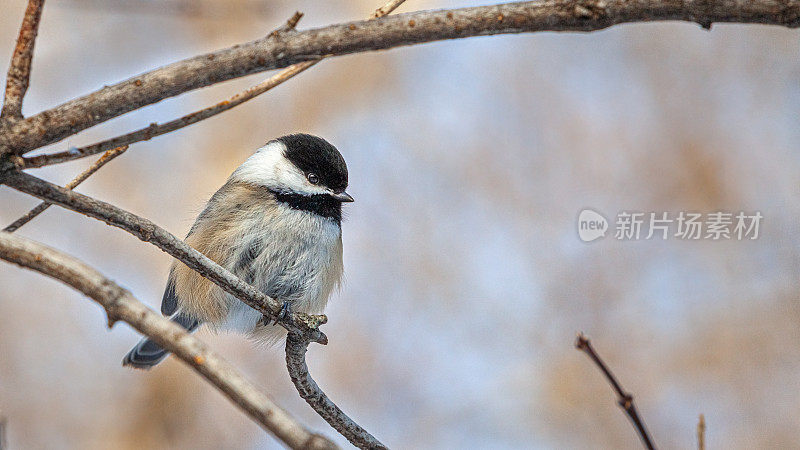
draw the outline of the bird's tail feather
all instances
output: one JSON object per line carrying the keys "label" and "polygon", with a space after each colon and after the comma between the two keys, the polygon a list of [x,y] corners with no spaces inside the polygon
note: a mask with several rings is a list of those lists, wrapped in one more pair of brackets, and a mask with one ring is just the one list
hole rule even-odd
{"label": "bird's tail feather", "polygon": [[[159,363],[168,355],[168,351],[165,350],[153,341],[148,338],[144,338],[127,354],[123,360],[123,366],[129,366],[140,369],[148,369]],[[200,325],[199,321],[185,314],[179,312],[173,316],[171,320],[191,332],[195,330]]]}

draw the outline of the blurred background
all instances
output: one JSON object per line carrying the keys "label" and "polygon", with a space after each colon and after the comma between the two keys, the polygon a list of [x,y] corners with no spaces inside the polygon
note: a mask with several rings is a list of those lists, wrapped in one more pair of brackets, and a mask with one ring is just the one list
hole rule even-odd
{"label": "blurred background", "polygon": [[[624,25],[592,34],[552,33],[472,38],[331,59],[257,99],[197,125],[135,145],[78,189],[144,216],[182,237],[208,198],[249,154],[272,138],[297,131],[321,135],[338,147],[348,161],[354,204],[347,206],[344,227],[346,283],[329,304],[328,347],[311,346],[308,362],[317,381],[344,410],[392,448],[638,448],[640,442],[599,371],[573,345],[576,331],[585,331],[634,398],[656,442],[664,448],[691,448],[699,413],[705,414],[709,448],[789,448],[800,442],[800,307],[797,281],[800,270],[800,42],[797,31],[767,26],[717,25],[709,32],[692,23]],[[172,358],[148,373],[121,368],[120,359],[140,337],[124,323],[108,331],[102,308],[57,282],[4,263],[0,267],[0,410],[7,419],[9,448],[280,449],[279,445],[211,386]],[[300,9],[300,29],[367,17],[382,1],[60,0],[46,4],[24,111],[28,115],[169,62],[263,36]],[[55,206],[18,232],[84,259],[157,309],[172,258],[122,231]],[[587,206],[613,220],[619,211],[762,212],[758,240],[615,240],[613,234],[592,243],[581,242],[576,231],[577,214]],[[307,425],[346,445],[297,395],[287,375],[281,349],[257,348],[240,336],[199,332],[201,337]],[[257,74],[168,100],[129,114],[42,150],[64,150],[169,119],[226,98],[268,76]],[[4,0],[0,29],[0,60],[4,74],[27,2]],[[0,225],[5,226],[38,202],[4,187],[0,191]],[[32,172],[63,184],[91,162],[87,159]],[[478,1],[408,1],[399,11],[477,5]]]}

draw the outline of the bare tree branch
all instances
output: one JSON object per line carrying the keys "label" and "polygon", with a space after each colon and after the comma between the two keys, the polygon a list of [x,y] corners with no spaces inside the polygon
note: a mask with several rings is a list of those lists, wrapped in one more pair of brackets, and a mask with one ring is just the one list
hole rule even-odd
{"label": "bare tree branch", "polygon": [[319,60],[314,60],[300,63],[290,66],[279,73],[246,90],[235,95],[228,99],[211,106],[183,116],[179,118],[162,124],[154,123],[144,128],[94,144],[57,153],[40,155],[28,158],[23,158],[23,168],[36,168],[80,159],[120,145],[128,145],[136,142],[145,141],[196,123],[226,111],[260,95],[316,64]]}
{"label": "bare tree branch", "polygon": [[37,197],[43,200],[83,214],[124,230],[144,241],[153,244],[182,262],[229,293],[263,314],[278,320],[281,325],[289,331],[302,335],[314,342],[326,344],[328,339],[317,327],[328,319],[323,316],[312,316],[294,312],[279,319],[282,303],[262,293],[167,231],[148,220],[109,204],[61,187],[22,172],[7,170],[0,178],[0,182],[20,191]]}
{"label": "bare tree branch", "polygon": [[[65,185],[65,189],[72,190],[101,168],[107,163],[123,153],[127,150],[128,146],[124,146],[109,150],[93,164]],[[13,232],[26,224],[50,207],[52,204],[45,201],[36,206],[27,213],[2,230],[6,232]]]}
{"label": "bare tree branch", "polygon": [[0,113],[0,119],[22,119],[22,102],[29,85],[32,58],[36,38],[44,4],[44,0],[29,0],[20,30],[15,49],[13,53],[7,76],[3,107]]}
{"label": "bare tree branch", "polygon": [[611,385],[618,397],[618,404],[625,412],[635,427],[643,445],[649,450],[653,450],[655,448],[644,423],[641,419],[634,404],[632,395],[624,390],[610,370],[593,348],[589,339],[581,333],[579,333],[576,340],[575,347],[580,350],[586,353],[603,373]]}
{"label": "bare tree branch", "polygon": [[[293,66],[263,82],[235,95],[229,99],[163,124],[154,123],[144,128],[113,138],[105,140],[99,143],[79,148],[73,148],[67,151],[48,154],[27,158],[23,158],[20,169],[36,168],[76,160],[114,148],[153,138],[193,124],[228,110],[263,93],[294,75],[294,73],[286,77],[285,74],[292,71]],[[271,33],[271,35],[293,31],[303,14],[298,11],[283,25]]]}
{"label": "bare tree branch", "polygon": [[355,446],[362,449],[387,449],[383,444],[349,417],[334,403],[328,397],[319,387],[310,375],[305,359],[308,343],[304,337],[289,332],[286,341],[286,357],[287,367],[291,379],[302,398],[324,419],[337,431],[345,437]]}
{"label": "bare tree branch", "polygon": [[0,135],[0,154],[12,152],[20,155],[126,113],[179,94],[241,76],[320,58],[472,36],[543,31],[594,31],[620,23],[665,20],[680,20],[697,22],[706,27],[715,22],[763,23],[795,27],[800,26],[800,0],[710,0],[694,2],[678,0],[543,0],[448,10],[415,12],[373,20],[357,21],[287,34],[280,34],[183,60],[136,76],[15,123]]}
{"label": "bare tree branch", "polygon": [[205,344],[191,335],[178,325],[148,308],[125,290],[96,270],[77,259],[33,241],[0,231],[0,258],[62,281],[96,301],[106,310],[110,327],[117,321],[123,321],[171,352],[204,377],[264,428],[292,449],[336,449],[336,445],[323,436],[310,432],[280,407],[268,396],[247,380],[226,361],[207,348]]}
{"label": "bare tree branch", "polygon": [[[24,159],[24,168],[33,168],[70,161],[92,155],[120,145],[126,145],[141,141],[148,140],[193,124],[214,116],[233,108],[270,90],[320,62],[324,57],[317,59],[294,64],[254,86],[228,99],[211,106],[183,116],[177,119],[161,124],[153,123],[147,127],[90,145],[51,154],[46,154]],[[370,17],[379,18],[389,14],[402,4],[406,0],[392,0],[374,12]],[[284,28],[275,32],[282,32],[293,29],[303,15],[297,12],[294,17],[289,20]]]}

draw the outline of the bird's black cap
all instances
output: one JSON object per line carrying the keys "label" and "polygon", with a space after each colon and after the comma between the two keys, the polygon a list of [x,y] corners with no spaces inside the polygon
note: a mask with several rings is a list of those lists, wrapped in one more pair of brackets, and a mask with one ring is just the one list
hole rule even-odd
{"label": "bird's black cap", "polygon": [[346,164],[342,156],[334,146],[322,138],[307,134],[292,134],[276,139],[286,146],[285,157],[306,174],[313,173],[319,177],[321,184],[336,192],[343,192],[348,184],[348,174]]}

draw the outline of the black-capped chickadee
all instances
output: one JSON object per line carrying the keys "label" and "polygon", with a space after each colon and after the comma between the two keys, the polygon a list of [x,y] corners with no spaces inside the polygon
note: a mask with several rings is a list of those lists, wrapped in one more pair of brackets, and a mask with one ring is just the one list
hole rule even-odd
{"label": "black-capped chickadee", "polygon": [[[348,182],[347,168],[344,159],[335,147],[321,138],[305,134],[294,134],[273,140],[258,150],[236,169],[225,184],[212,197],[192,227],[186,239],[188,244],[269,296],[281,301],[292,310],[312,314],[322,313],[330,294],[340,281],[342,273],[342,202],[352,202],[353,198],[345,192]],[[261,342],[273,343],[285,336],[284,328],[264,323],[262,315],[183,264],[175,260],[171,268],[161,307],[162,313],[191,332],[204,322],[214,328],[240,331]],[[143,339],[125,357],[123,364],[148,369],[164,359],[168,352],[149,339]]]}

